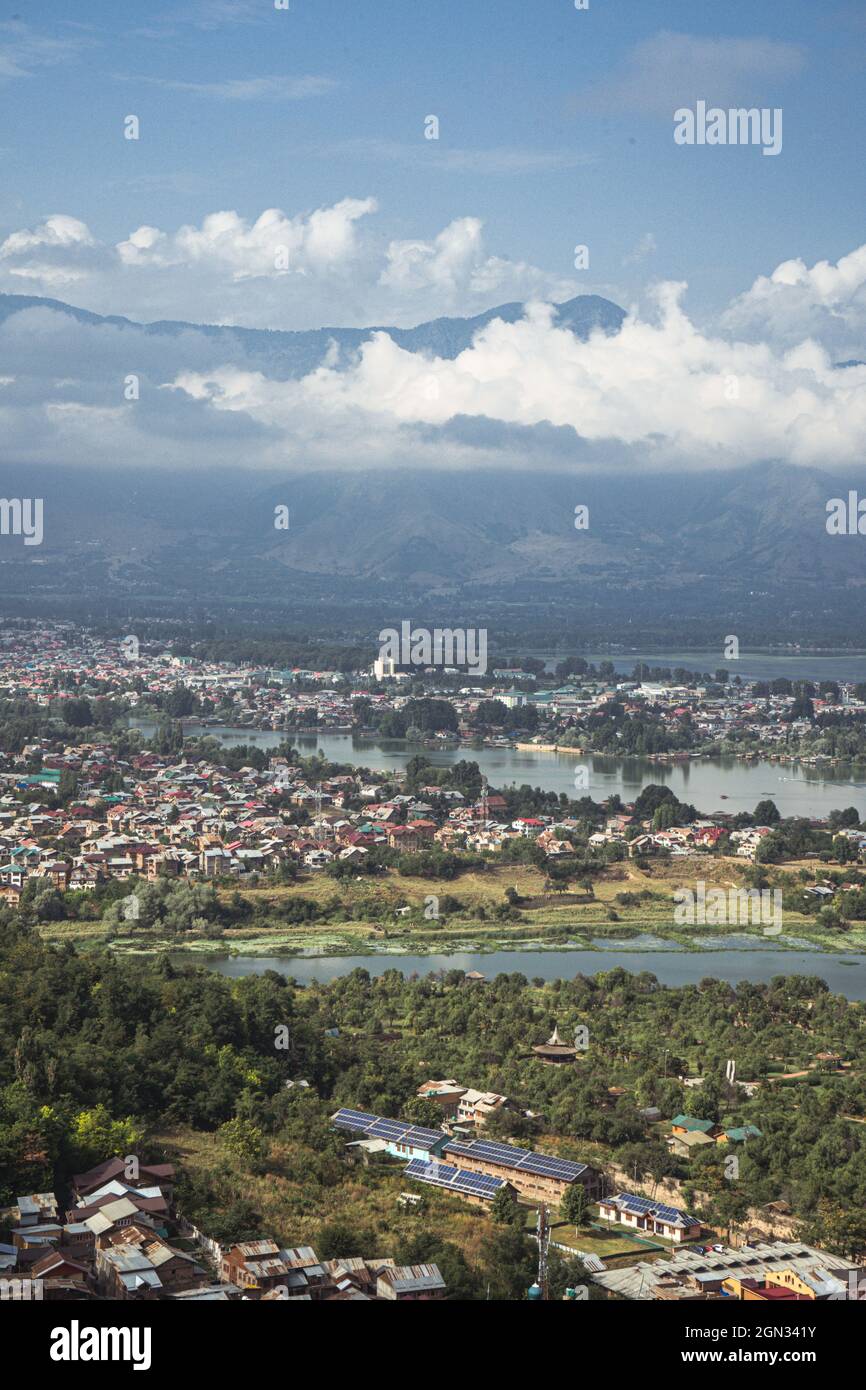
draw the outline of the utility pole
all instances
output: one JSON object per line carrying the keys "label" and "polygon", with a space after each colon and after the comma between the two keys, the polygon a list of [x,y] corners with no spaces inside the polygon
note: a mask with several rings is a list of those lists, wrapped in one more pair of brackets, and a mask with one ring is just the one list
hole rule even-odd
{"label": "utility pole", "polygon": [[550,1238],[550,1227],[546,1203],[541,1203],[538,1210],[537,1234],[539,1253],[537,1283],[541,1292],[540,1297],[542,1301],[547,1301],[549,1297],[548,1266],[548,1253]]}

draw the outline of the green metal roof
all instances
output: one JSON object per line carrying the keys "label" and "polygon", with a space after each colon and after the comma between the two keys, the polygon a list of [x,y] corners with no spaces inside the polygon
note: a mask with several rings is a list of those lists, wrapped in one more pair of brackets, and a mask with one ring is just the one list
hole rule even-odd
{"label": "green metal roof", "polygon": [[672,1119],[672,1126],[682,1128],[692,1132],[697,1131],[704,1133],[715,1127],[713,1121],[700,1119],[680,1114]]}

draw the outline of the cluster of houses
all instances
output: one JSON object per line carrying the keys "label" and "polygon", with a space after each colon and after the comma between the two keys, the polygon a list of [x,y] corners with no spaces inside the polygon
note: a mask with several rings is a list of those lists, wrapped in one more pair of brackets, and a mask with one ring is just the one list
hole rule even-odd
{"label": "cluster of houses", "polygon": [[[188,761],[182,755],[140,751],[121,758],[111,737],[62,745],[56,734],[30,742],[19,752],[0,749],[0,897],[15,906],[32,878],[60,891],[91,889],[105,879],[133,877],[234,878],[277,871],[287,862],[309,871],[323,870],[335,860],[360,861],[378,845],[409,854],[432,848],[496,853],[514,839],[534,838],[550,861],[569,858],[583,842],[586,824],[566,815],[509,816],[506,798],[486,788],[478,799],[436,784],[408,790],[402,773],[366,776],[356,772],[317,781],[300,767],[273,756],[267,768],[231,770],[216,759]],[[359,696],[375,707],[400,710],[408,697],[391,682],[377,687],[367,673],[328,682],[335,672],[243,668],[145,648],[130,638],[113,643],[67,624],[16,628],[0,638],[0,697],[25,698],[47,709],[61,730],[67,702],[89,699],[95,719],[106,698],[135,713],[137,706],[172,695],[180,682],[228,721],[252,728],[293,728],[298,709],[309,707],[318,726],[349,729]],[[720,722],[739,726],[751,714],[781,718],[790,705],[790,696],[750,699],[747,688],[734,685],[712,700],[702,686],[605,681],[551,691],[527,690],[520,698],[536,702],[548,720],[574,720],[614,698],[636,713],[649,705],[658,717],[706,719],[708,733]],[[729,816],[720,812],[689,825],[658,828],[626,811],[612,815],[588,838],[591,851],[620,845],[629,855],[691,856],[710,852],[727,832],[738,856],[751,861],[770,826],[731,830]],[[472,736],[471,715],[481,699],[533,683],[528,673],[497,667],[489,685],[437,692],[456,707],[459,738]],[[856,854],[866,850],[866,832],[845,828]],[[74,783],[61,808],[42,798]],[[860,708],[846,685],[841,704],[851,714]],[[209,721],[197,716],[198,732],[206,735]]]}
{"label": "cluster of houses", "polygon": [[[204,702],[202,708],[212,716],[254,728],[318,727],[346,731],[358,723],[354,702],[363,697],[377,714],[400,711],[410,697],[406,687],[422,678],[428,693],[450,701],[457,717],[457,731],[446,736],[466,740],[478,732],[472,721],[480,700],[497,699],[509,710],[532,706],[547,730],[536,737],[543,741],[588,719],[615,700],[628,716],[642,716],[650,709],[656,720],[677,729],[685,718],[700,741],[714,744],[732,735],[751,736],[767,748],[784,748],[810,729],[809,721],[792,717],[793,694],[735,677],[714,688],[681,672],[681,679],[658,681],[614,676],[611,670],[550,688],[541,676],[512,665],[498,665],[473,684],[460,686],[454,680],[458,670],[423,666],[400,672],[375,659],[351,672],[299,667],[255,666],[176,655],[156,641],[140,641],[133,635],[113,640],[69,623],[20,623],[0,637],[0,694],[62,709],[64,701],[82,694],[122,699],[129,709],[150,708],[154,698],[169,695],[180,680]],[[816,693],[812,703],[817,713],[830,712],[863,719],[866,707],[852,682],[839,682],[837,692]]]}
{"label": "cluster of houses", "polygon": [[669,1259],[633,1263],[592,1272],[592,1281],[613,1296],[640,1301],[686,1302],[726,1300],[757,1301],[820,1301],[860,1299],[865,1295],[862,1270],[852,1261],[798,1241],[757,1238],[734,1249],[723,1246],[703,1247],[693,1246],[674,1251]]}
{"label": "cluster of houses", "polygon": [[0,1214],[0,1299],[77,1301],[90,1299],[200,1301],[303,1299],[315,1301],[414,1301],[444,1298],[447,1287],[436,1264],[401,1266],[391,1258],[368,1260],[352,1257],[320,1261],[310,1247],[285,1249],[269,1238],[238,1244],[225,1250],[184,1222],[174,1210],[174,1168],[168,1164],[139,1164],[136,1160],[115,1158],[71,1179],[71,1206],[62,1212],[54,1192],[26,1194]]}
{"label": "cluster of houses", "polygon": [[[536,836],[552,855],[573,852],[565,837],[576,822],[553,826],[553,817],[497,820],[506,807],[505,799],[491,793],[474,802],[455,790],[432,787],[383,799],[383,785],[349,773],[311,784],[301,768],[275,756],[263,772],[247,766],[234,773],[217,762],[192,762],[152,753],[136,754],[127,761],[117,759],[107,744],[68,747],[61,753],[52,753],[47,745],[28,745],[18,760],[22,765],[39,754],[43,772],[0,772],[0,864],[0,895],[16,906],[29,879],[44,880],[47,889],[88,891],[107,879],[159,878],[213,879],[274,872],[287,862],[309,871],[320,870],[335,860],[357,861],[378,846],[409,854],[432,848],[494,851],[509,839]],[[77,778],[76,796],[60,809],[35,799],[41,787],[55,790],[65,769]],[[120,772],[124,789],[106,792],[105,779]]]}
{"label": "cluster of houses", "polygon": [[18,1282],[25,1291],[35,1286],[38,1296],[71,1300],[98,1297],[121,1299],[167,1297],[208,1284],[212,1278],[208,1270],[178,1236],[179,1226],[174,1214],[174,1168],[169,1164],[142,1165],[135,1160],[115,1158],[71,1179],[71,1205],[63,1212],[54,1193],[29,1194],[18,1198],[12,1208],[0,1213],[0,1224],[5,1228],[0,1250],[0,1267],[5,1281]]}
{"label": "cluster of houses", "polygon": [[679,1114],[671,1121],[671,1132],[667,1141],[672,1152],[681,1157],[689,1157],[696,1149],[709,1145],[746,1145],[750,1140],[762,1137],[762,1131],[752,1123],[730,1127],[726,1127],[705,1119]]}
{"label": "cluster of houses", "polygon": [[281,1249],[274,1240],[263,1239],[235,1245],[224,1253],[221,1263],[221,1276],[226,1287],[257,1300],[299,1299],[309,1301],[421,1301],[440,1300],[447,1295],[447,1286],[436,1263],[400,1267],[390,1258],[367,1260],[360,1257],[349,1257],[320,1261],[312,1247]]}
{"label": "cluster of houses", "polygon": [[[534,838],[550,862],[573,855],[581,824],[571,816],[521,816],[508,820],[506,798],[485,789],[479,798],[466,797],[459,790],[429,786],[384,797],[384,782],[366,780],[361,773],[347,773],[312,782],[302,768],[274,755],[265,769],[245,767],[235,772],[218,763],[144,752],[121,761],[107,742],[72,746],[53,753],[49,745],[29,744],[18,758],[0,756],[0,766],[21,763],[21,770],[0,771],[0,897],[15,907],[27,883],[35,879],[58,891],[89,891],[105,880],[176,878],[210,880],[276,873],[287,863],[307,872],[321,871],[334,861],[359,862],[377,846],[408,855],[426,850],[496,852],[512,840]],[[588,837],[591,850],[621,842],[632,856],[663,852],[676,856],[707,852],[726,831],[710,820],[626,838],[635,817],[625,813],[609,817],[604,828]],[[76,793],[61,809],[38,800],[39,788],[56,790],[64,770],[76,777]],[[751,858],[768,826],[733,832],[738,854]],[[38,754],[43,771],[35,775],[23,769]],[[122,790],[106,791],[107,778],[120,775]],[[391,784],[406,781],[402,773],[389,773]]]}

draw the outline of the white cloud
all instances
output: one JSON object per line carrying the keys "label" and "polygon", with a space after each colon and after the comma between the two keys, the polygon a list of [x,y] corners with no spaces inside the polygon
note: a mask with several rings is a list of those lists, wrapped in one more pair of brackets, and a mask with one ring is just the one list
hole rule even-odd
{"label": "white cloud", "polygon": [[53,38],[34,33],[25,23],[15,20],[0,22],[0,79],[17,79],[29,77],[36,69],[60,65],[77,57],[87,42],[78,37]]}
{"label": "white cloud", "polygon": [[[866,247],[833,264],[790,260],[757,281],[713,327],[693,323],[683,308],[684,285],[658,284],[614,337],[599,333],[584,342],[562,327],[540,295],[517,323],[492,320],[456,358],[405,350],[381,330],[354,352],[321,343],[300,363],[284,345],[277,351],[199,332],[145,334],[123,325],[85,324],[43,309],[16,313],[0,325],[0,424],[7,458],[135,466],[160,460],[167,466],[345,467],[456,468],[464,467],[673,469],[739,466],[767,459],[827,468],[861,467],[866,436],[866,367],[835,368],[839,335],[854,342],[863,323]],[[170,234],[145,225],[123,242],[123,254],[99,245],[83,223],[57,215],[0,247],[0,268],[30,269],[56,255],[116,297],[117,285],[129,282],[166,303],[186,286],[250,306],[258,290],[273,303],[284,282],[310,285],[320,304],[323,285],[334,283],[343,302],[360,279],[366,304],[454,303],[464,312],[493,284],[481,308],[503,301],[505,283],[534,281],[542,272],[489,255],[477,219],[461,218],[429,241],[396,242],[376,256],[354,237],[370,210],[364,201],[349,200],[295,219],[273,209],[251,224],[230,211]],[[303,273],[283,279],[263,270],[275,236],[292,237]],[[141,374],[141,401],[125,403],[121,386],[128,371]],[[177,302],[165,317],[179,318]]]}
{"label": "white cloud", "polygon": [[227,79],[216,82],[199,82],[150,77],[126,77],[117,79],[128,83],[136,82],[200,96],[239,101],[295,101],[327,94],[339,86],[336,80],[325,76],[307,75],[296,77],[282,75]]}
{"label": "white cloud", "polygon": [[564,300],[575,293],[574,281],[563,279],[557,280],[532,266],[489,255],[484,246],[482,224],[478,218],[464,217],[451,223],[431,241],[411,240],[391,242],[386,252],[386,263],[378,282],[405,302],[413,297],[423,299],[425,292],[432,291],[437,299],[453,310],[462,299],[484,299],[487,306],[498,299],[529,298],[542,294],[554,300]]}
{"label": "white cloud", "polygon": [[655,236],[650,231],[642,236],[631,250],[623,258],[622,264],[626,266],[640,263],[657,252],[657,244]]}
{"label": "white cloud", "polygon": [[76,303],[91,310],[152,320],[160,317],[277,328],[317,327],[326,322],[362,326],[376,321],[408,326],[440,314],[478,313],[503,300],[544,297],[562,301],[577,293],[577,283],[522,262],[492,255],[485,245],[480,220],[470,217],[457,219],[433,238],[384,242],[364,230],[378,206],[374,198],[345,198],[331,206],[291,215],[271,207],[252,222],[233,209],[210,213],[199,225],[187,224],[171,232],[145,223],[113,247],[102,243],[77,219],[56,214],[39,227],[12,233],[0,247],[0,289],[21,290],[24,279],[32,291],[54,294],[74,285]]}
{"label": "white cloud", "polygon": [[714,104],[762,103],[769,88],[798,74],[805,64],[804,48],[791,42],[761,38],[700,37],[664,31],[637,43],[610,77],[585,88],[577,104],[613,114],[638,111],[669,117],[678,106],[689,105],[702,98]]}
{"label": "white cloud", "polygon": [[86,224],[75,218],[64,214],[53,214],[37,227],[11,233],[0,246],[0,273],[8,276],[13,287],[15,279],[35,282],[40,288],[61,289],[85,279],[89,267],[96,265],[92,254],[96,249],[96,242]]}
{"label": "white cloud", "polygon": [[866,358],[866,248],[864,244],[834,264],[821,260],[810,268],[799,258],[789,260],[779,265],[770,276],[759,276],[748,291],[734,300],[722,317],[722,325],[728,331],[751,340],[766,339],[782,346],[792,346],[808,336],[821,342],[839,358]]}
{"label": "white cloud", "polygon": [[304,272],[312,268],[325,268],[351,260],[357,253],[354,224],[361,218],[376,211],[376,200],[345,199],[330,208],[320,209],[307,216],[288,217],[278,208],[267,209],[252,225],[235,211],[222,211],[208,215],[199,227],[185,224],[172,237],[152,226],[141,226],[115,248],[124,266],[166,269],[202,264],[215,271],[228,271],[233,279]]}
{"label": "white cloud", "polygon": [[809,341],[786,353],[702,333],[686,316],[679,303],[684,286],[663,284],[656,291],[657,312],[652,320],[632,314],[616,337],[598,333],[585,342],[555,324],[551,306],[534,305],[519,323],[491,322],[456,359],[431,358],[403,350],[386,334],[377,332],[348,371],[326,365],[297,382],[272,381],[260,373],[226,367],[205,376],[194,372],[179,374],[174,386],[222,411],[242,411],[269,428],[292,437],[301,421],[314,419],[319,436],[344,435],[350,420],[354,439],[372,449],[378,437],[387,447],[399,426],[420,440],[430,426],[442,428],[459,417],[476,416],[521,427],[548,425],[572,428],[584,441],[615,441],[635,451],[646,467],[735,466],[774,457],[802,465],[859,464],[866,430],[866,367],[837,371],[821,347]]}

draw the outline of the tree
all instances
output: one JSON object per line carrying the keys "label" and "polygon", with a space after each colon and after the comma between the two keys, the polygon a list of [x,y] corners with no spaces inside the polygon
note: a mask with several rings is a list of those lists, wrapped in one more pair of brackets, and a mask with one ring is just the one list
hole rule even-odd
{"label": "tree", "polygon": [[659,806],[665,803],[671,803],[675,809],[680,804],[673,791],[668,787],[657,784],[648,784],[641,792],[635,802],[635,817],[639,820],[654,816]]}
{"label": "tree", "polygon": [[506,722],[509,712],[508,707],[500,700],[494,699],[492,700],[481,700],[478,705],[472,721],[475,726],[495,726],[502,725]]}
{"label": "tree", "polygon": [[142,1140],[142,1133],[131,1117],[124,1119],[114,1119],[102,1103],[93,1108],[78,1112],[73,1118],[70,1136],[72,1169],[86,1170],[111,1157],[123,1156],[135,1153]]}
{"label": "tree", "polygon": [[65,702],[63,708],[63,718],[65,723],[72,727],[79,728],[88,727],[92,725],[94,721],[92,710],[89,700],[85,698],[72,698]]}
{"label": "tree", "polygon": [[770,799],[764,799],[756,805],[753,815],[754,822],[759,825],[775,825],[779,823],[781,819],[780,813],[774,802]]}
{"label": "tree", "polygon": [[575,1182],[567,1188],[560,1203],[560,1213],[565,1219],[576,1227],[582,1226],[585,1220],[588,1204],[586,1191],[581,1183]]}
{"label": "tree", "polygon": [[498,1225],[514,1225],[519,1219],[522,1225],[523,1211],[518,1202],[514,1191],[504,1186],[497,1191],[490,1208],[492,1218]]}
{"label": "tree", "polygon": [[671,802],[664,802],[659,805],[655,811],[652,820],[652,829],[657,832],[669,828],[677,823],[677,805]]}
{"label": "tree", "polygon": [[491,1299],[501,1301],[512,1301],[524,1299],[528,1289],[535,1280],[537,1267],[537,1252],[533,1244],[516,1226],[496,1228],[482,1243],[480,1264],[483,1283],[489,1290]]}
{"label": "tree", "polygon": [[228,1151],[238,1158],[248,1162],[262,1159],[265,1150],[264,1137],[262,1130],[252,1122],[235,1117],[220,1127],[219,1135]]}
{"label": "tree", "polygon": [[163,708],[170,719],[180,719],[193,713],[196,705],[195,696],[185,685],[179,683],[164,697]]}

